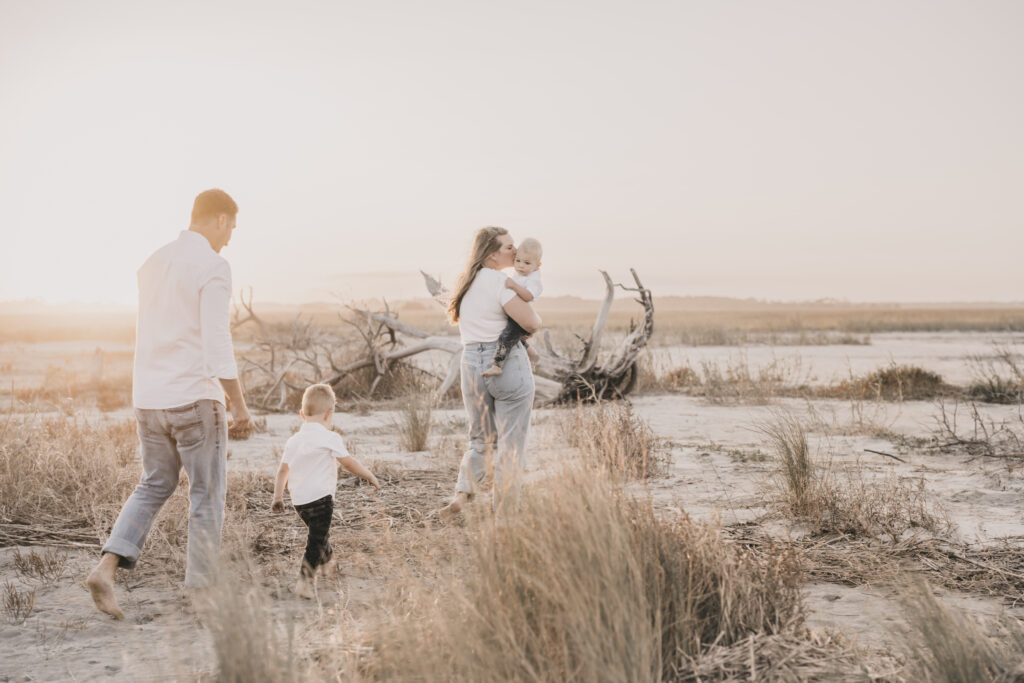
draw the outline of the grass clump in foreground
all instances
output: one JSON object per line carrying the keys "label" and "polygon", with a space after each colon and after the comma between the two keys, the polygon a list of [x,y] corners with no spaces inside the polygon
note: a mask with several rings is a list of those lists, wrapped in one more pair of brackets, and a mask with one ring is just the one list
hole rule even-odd
{"label": "grass clump in foreground", "polygon": [[926,583],[919,581],[902,594],[901,601],[910,630],[904,639],[907,653],[906,673],[908,680],[918,680],[939,683],[992,683],[1024,680],[1024,624],[1010,617],[992,620],[980,625],[966,615],[939,603]]}
{"label": "grass clump in foreground", "polygon": [[388,611],[373,635],[374,655],[365,664],[369,676],[385,680],[531,681],[680,679],[709,648],[734,645],[754,634],[793,633],[803,618],[798,592],[799,572],[793,555],[787,550],[742,551],[723,538],[716,527],[694,523],[686,516],[670,520],[658,516],[649,502],[630,499],[602,471],[577,468],[559,473],[550,486],[527,489],[518,516],[508,521],[471,520],[466,552],[452,584],[422,587]]}
{"label": "grass clump in foreground", "polygon": [[579,405],[566,419],[565,427],[570,445],[580,452],[585,462],[603,467],[607,471],[617,476],[644,480],[650,477],[666,474],[669,462],[668,454],[648,423],[636,415],[628,403],[603,403],[593,406]]}
{"label": "grass clump in foreground", "polygon": [[887,538],[896,543],[912,530],[922,530],[941,535],[952,534],[953,528],[946,510],[927,496],[922,479],[914,481],[891,474],[875,477],[866,477],[859,463],[844,472],[838,472],[831,458],[819,457],[812,453],[804,425],[794,415],[779,412],[773,421],[760,426],[777,458],[777,469],[774,477],[769,480],[771,503],[785,515],[810,524],[812,533],[838,532],[857,537]]}

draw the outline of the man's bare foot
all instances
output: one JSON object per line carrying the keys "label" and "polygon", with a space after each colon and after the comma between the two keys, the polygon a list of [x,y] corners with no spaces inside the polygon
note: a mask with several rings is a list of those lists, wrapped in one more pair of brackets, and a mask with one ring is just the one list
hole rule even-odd
{"label": "man's bare foot", "polygon": [[118,563],[118,556],[108,553],[103,555],[100,562],[88,577],[86,582],[97,609],[119,620],[124,620],[124,615],[118,605],[114,594],[113,579]]}
{"label": "man's bare foot", "polygon": [[307,599],[313,599],[315,596],[315,574],[313,578],[300,577],[295,586],[294,591],[297,596]]}
{"label": "man's bare foot", "polygon": [[446,521],[450,520],[456,516],[462,509],[463,505],[467,502],[469,498],[467,494],[463,492],[458,492],[452,500],[438,511],[441,518]]}
{"label": "man's bare foot", "polygon": [[484,377],[489,377],[498,376],[503,374],[503,369],[495,364],[489,369],[483,372],[482,375]]}

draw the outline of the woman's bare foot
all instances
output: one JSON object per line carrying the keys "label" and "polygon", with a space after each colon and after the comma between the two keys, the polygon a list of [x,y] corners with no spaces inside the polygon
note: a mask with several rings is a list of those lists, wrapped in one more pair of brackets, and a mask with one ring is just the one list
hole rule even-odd
{"label": "woman's bare foot", "polygon": [[458,492],[450,502],[439,510],[438,512],[442,519],[446,520],[446,521],[451,519],[461,511],[463,506],[469,499],[469,495],[463,492]]}
{"label": "woman's bare foot", "polygon": [[300,577],[295,586],[294,591],[297,596],[307,599],[313,599],[315,596],[315,573],[313,578]]}
{"label": "woman's bare foot", "polygon": [[114,574],[118,565],[119,557],[111,553],[103,554],[100,562],[85,581],[98,610],[122,621],[125,617],[118,605],[114,594],[113,585]]}
{"label": "woman's bare foot", "polygon": [[503,374],[503,369],[495,364],[489,369],[483,372],[482,375],[484,377],[489,377],[498,376]]}

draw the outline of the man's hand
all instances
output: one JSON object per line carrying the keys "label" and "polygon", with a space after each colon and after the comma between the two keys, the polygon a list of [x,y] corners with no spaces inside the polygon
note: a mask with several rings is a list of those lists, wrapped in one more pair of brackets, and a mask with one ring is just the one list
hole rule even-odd
{"label": "man's hand", "polygon": [[230,439],[241,440],[247,439],[251,436],[253,429],[252,421],[242,392],[241,385],[238,379],[223,379],[219,380],[224,390],[226,405],[230,405],[230,410],[232,418],[232,422],[229,426],[228,434]]}
{"label": "man's hand", "polygon": [[272,513],[282,513],[285,511],[283,499],[275,499],[272,503],[271,508]]}
{"label": "man's hand", "polygon": [[253,423],[247,412],[244,417],[235,417],[229,426],[228,435],[230,440],[244,440],[249,439],[253,431]]}

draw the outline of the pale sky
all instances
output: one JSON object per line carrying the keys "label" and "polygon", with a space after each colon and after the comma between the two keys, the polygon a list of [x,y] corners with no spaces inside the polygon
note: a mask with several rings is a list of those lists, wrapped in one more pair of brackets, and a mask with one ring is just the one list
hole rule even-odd
{"label": "pale sky", "polygon": [[624,279],[633,265],[655,293],[791,299],[835,297],[861,301],[1024,300],[1024,2],[934,0],[581,2],[143,2],[0,0],[0,299],[134,303],[135,271],[147,255],[186,228],[193,195],[215,185],[230,192],[241,206],[234,240],[222,253],[233,265],[235,287],[254,286],[257,300],[294,302],[381,294],[396,297],[420,295],[419,268],[453,279],[467,256],[473,230],[483,225],[506,226],[517,240],[532,235],[545,245],[543,270],[548,294],[601,295],[598,267]]}

